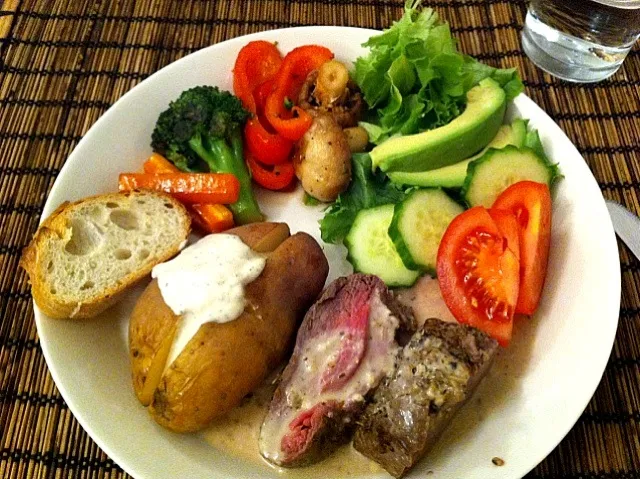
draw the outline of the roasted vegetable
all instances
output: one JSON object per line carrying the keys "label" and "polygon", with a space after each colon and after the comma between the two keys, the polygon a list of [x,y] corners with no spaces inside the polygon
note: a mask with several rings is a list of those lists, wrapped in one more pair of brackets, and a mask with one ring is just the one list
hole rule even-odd
{"label": "roasted vegetable", "polygon": [[315,88],[314,95],[318,100],[321,105],[330,105],[343,96],[346,90],[349,79],[349,74],[344,64],[336,60],[332,60],[323,64],[319,69]]}
{"label": "roasted vegetable", "polygon": [[308,74],[333,58],[333,53],[325,47],[314,45],[305,45],[294,49],[285,56],[280,69],[275,79],[274,91],[268,96],[265,106],[265,116],[270,125],[282,136],[293,141],[299,140],[311,126],[313,119],[309,114],[291,103],[298,96],[303,83]]}
{"label": "roasted vegetable", "polygon": [[244,131],[247,151],[256,161],[266,165],[275,165],[283,163],[289,160],[293,142],[264,127],[269,125],[264,117],[264,109],[267,97],[272,93],[275,86],[275,78],[282,63],[282,58],[276,44],[262,40],[251,41],[241,49],[236,60],[233,71],[233,78],[234,92],[241,100],[244,106],[253,116],[246,123]]}
{"label": "roasted vegetable", "polygon": [[323,65],[320,69],[312,71],[307,77],[298,96],[298,102],[300,107],[308,111],[313,110],[320,113],[329,113],[342,128],[355,127],[360,119],[364,106],[361,93],[358,87],[349,77],[345,66],[340,62],[333,60]]}
{"label": "roasted vegetable", "polygon": [[190,173],[160,173],[156,174],[138,173],[120,173],[119,178],[119,191],[129,191],[139,189],[147,189],[169,193],[183,203],[216,203],[225,204],[237,201],[240,193],[240,185],[236,177],[230,174]]}
{"label": "roasted vegetable", "polygon": [[241,130],[248,115],[239,99],[229,93],[210,86],[199,86],[185,91],[160,115],[153,132],[151,145],[154,150],[163,155],[183,171],[209,171],[219,173],[231,173],[237,177],[241,186],[239,199],[230,206],[237,224],[243,224],[259,221],[263,218],[252,191],[250,177],[244,160]]}
{"label": "roasted vegetable", "polygon": [[294,164],[296,175],[300,180],[305,191],[318,200],[327,202],[335,200],[339,194],[347,188],[351,179],[351,154],[348,142],[342,130],[331,116],[327,114],[317,114],[310,128],[296,145],[294,156]]}
{"label": "roasted vegetable", "polygon": [[365,151],[367,146],[369,142],[369,137],[367,131],[363,128],[358,126],[356,127],[350,127],[343,130],[352,153],[360,153]]}

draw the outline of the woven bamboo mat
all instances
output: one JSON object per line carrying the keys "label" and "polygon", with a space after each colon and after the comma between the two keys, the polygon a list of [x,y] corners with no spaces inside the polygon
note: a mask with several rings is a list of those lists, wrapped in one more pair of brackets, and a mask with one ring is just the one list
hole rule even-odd
{"label": "woven bamboo mat", "polygon": [[[25,274],[17,268],[20,251],[36,228],[43,204],[58,172],[78,141],[111,104],[145,77],[186,54],[225,39],[257,31],[290,26],[324,24],[384,28],[401,15],[402,0],[228,0],[224,1],[80,0],[4,0],[0,14],[0,478],[57,478],[61,477],[120,478],[129,477],[97,447],[77,423],[55,387],[39,346]],[[517,66],[526,82],[528,94],[558,122],[584,156],[606,196],[621,202],[640,213],[640,52],[633,50],[622,69],[611,79],[595,85],[579,86],[555,80],[534,67],[522,53],[519,35],[526,8],[525,1],[489,0],[426,1],[439,9],[450,22],[463,50],[495,66]],[[640,478],[640,265],[624,246],[620,245],[623,291],[618,334],[609,364],[597,393],[572,431],[551,455],[531,473],[530,478]]]}

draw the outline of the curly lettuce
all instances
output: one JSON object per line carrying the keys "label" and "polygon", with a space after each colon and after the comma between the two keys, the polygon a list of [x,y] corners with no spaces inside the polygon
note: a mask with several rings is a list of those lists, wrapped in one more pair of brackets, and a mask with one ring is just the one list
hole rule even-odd
{"label": "curly lettuce", "polygon": [[436,11],[430,8],[419,8],[423,0],[407,0],[403,17],[381,34],[372,37],[362,45],[369,48],[369,54],[357,59],[355,63],[354,79],[361,89],[368,105],[375,116],[371,122],[363,122],[362,126],[366,128],[373,143],[378,144],[395,135],[408,135],[445,125],[461,114],[465,106],[467,92],[485,78],[491,77],[501,85],[510,100],[523,91],[523,85],[515,69],[498,69],[482,63],[473,58],[458,51],[456,39],[452,37],[449,25],[439,17]]}

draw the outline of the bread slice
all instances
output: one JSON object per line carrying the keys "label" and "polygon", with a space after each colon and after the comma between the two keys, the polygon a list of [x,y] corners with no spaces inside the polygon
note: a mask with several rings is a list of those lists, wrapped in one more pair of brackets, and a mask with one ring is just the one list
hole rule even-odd
{"label": "bread slice", "polygon": [[52,215],[43,222],[23,252],[20,264],[27,272],[32,286],[32,295],[39,308],[50,318],[88,318],[98,314],[117,302],[124,290],[149,274],[153,266],[176,255],[185,244],[190,231],[190,217],[182,204],[168,195],[149,191],[132,191],[95,196],[72,203],[66,202],[56,209]]}

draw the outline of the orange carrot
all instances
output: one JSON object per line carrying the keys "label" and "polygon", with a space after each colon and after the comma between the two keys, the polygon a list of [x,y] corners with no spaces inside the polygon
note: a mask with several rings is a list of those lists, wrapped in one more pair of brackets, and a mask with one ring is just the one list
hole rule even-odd
{"label": "orange carrot", "polygon": [[121,173],[119,177],[119,191],[126,191],[137,189],[148,189],[167,192],[183,203],[209,203],[230,204],[237,201],[240,193],[240,184],[237,178],[231,174],[203,173],[165,173],[159,174],[135,173]]}
{"label": "orange carrot", "polygon": [[194,214],[193,217],[197,217],[196,223],[209,233],[216,233],[224,231],[234,226],[233,216],[231,210],[220,204],[196,204],[191,207]]}
{"label": "orange carrot", "polygon": [[[192,204],[188,209],[193,221],[203,232],[210,233],[222,232],[234,226],[233,215],[231,211],[223,205],[219,204]],[[151,174],[175,173],[179,172],[178,168],[160,154],[154,152],[145,162],[143,166],[144,173]]]}
{"label": "orange carrot", "polygon": [[179,172],[178,168],[160,154],[154,152],[145,162],[143,166],[144,172],[150,174],[173,173]]}

